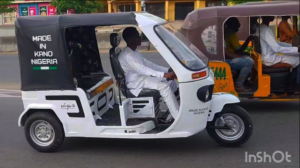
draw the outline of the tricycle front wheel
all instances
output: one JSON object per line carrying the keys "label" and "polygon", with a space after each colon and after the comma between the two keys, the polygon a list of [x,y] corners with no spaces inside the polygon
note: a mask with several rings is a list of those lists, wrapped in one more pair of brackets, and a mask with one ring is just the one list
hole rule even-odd
{"label": "tricycle front wheel", "polygon": [[227,105],[223,108],[222,112],[216,114],[213,120],[213,121],[207,123],[207,131],[210,136],[211,137],[219,144],[225,146],[239,146],[243,144],[249,140],[252,134],[253,130],[252,122],[249,115],[246,110],[245,111],[242,107],[235,105]]}

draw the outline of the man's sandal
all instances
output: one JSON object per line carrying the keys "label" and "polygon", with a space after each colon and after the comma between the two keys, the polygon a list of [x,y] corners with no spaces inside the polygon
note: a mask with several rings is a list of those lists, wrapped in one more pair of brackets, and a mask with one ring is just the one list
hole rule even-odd
{"label": "man's sandal", "polygon": [[235,86],[235,90],[238,91],[242,91],[246,92],[247,91],[251,91],[251,89],[249,88],[247,88],[243,86]]}

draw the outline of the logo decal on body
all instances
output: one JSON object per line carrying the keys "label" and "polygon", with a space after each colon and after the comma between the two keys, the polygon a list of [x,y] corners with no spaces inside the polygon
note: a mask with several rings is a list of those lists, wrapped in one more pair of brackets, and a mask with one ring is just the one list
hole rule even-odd
{"label": "logo decal on body", "polygon": [[226,68],[224,67],[213,67],[209,68],[212,69],[214,73],[215,79],[217,80],[221,79],[219,80],[226,80],[227,78],[226,72]]}
{"label": "logo decal on body", "polygon": [[189,113],[190,112],[194,113],[194,115],[204,114],[208,109],[208,107],[200,109],[189,109]]}
{"label": "logo decal on body", "polygon": [[77,113],[67,113],[69,117],[82,118],[86,117],[85,116],[80,100],[78,96],[46,96],[46,100],[53,101],[61,101],[72,100],[76,101],[77,107],[78,105],[79,112]]}
{"label": "logo decal on body", "polygon": [[61,109],[67,109],[65,110],[74,109],[76,107],[75,104],[69,104],[63,103],[65,104],[61,105]]}

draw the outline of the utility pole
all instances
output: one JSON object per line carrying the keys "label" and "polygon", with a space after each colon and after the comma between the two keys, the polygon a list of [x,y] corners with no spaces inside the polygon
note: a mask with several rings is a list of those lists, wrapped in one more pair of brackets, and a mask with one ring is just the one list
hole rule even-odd
{"label": "utility pole", "polygon": [[147,0],[142,0],[141,3],[141,7],[142,5],[143,12],[146,12],[146,5],[145,1]]}
{"label": "utility pole", "polygon": [[[146,0],[141,0],[141,6],[143,10],[141,11],[146,12]],[[151,44],[149,40],[148,39],[145,41],[149,43],[148,44],[147,50],[150,50]],[[143,33],[142,32],[142,37],[143,35],[144,36],[146,35]],[[143,38],[144,41],[144,37]]]}

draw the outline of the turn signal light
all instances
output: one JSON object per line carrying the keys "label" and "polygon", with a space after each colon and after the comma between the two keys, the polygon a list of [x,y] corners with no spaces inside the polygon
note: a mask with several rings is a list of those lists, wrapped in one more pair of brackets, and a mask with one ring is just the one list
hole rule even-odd
{"label": "turn signal light", "polygon": [[205,71],[194,73],[192,75],[192,79],[197,79],[202,78],[206,76],[207,76],[207,72],[205,69]]}

